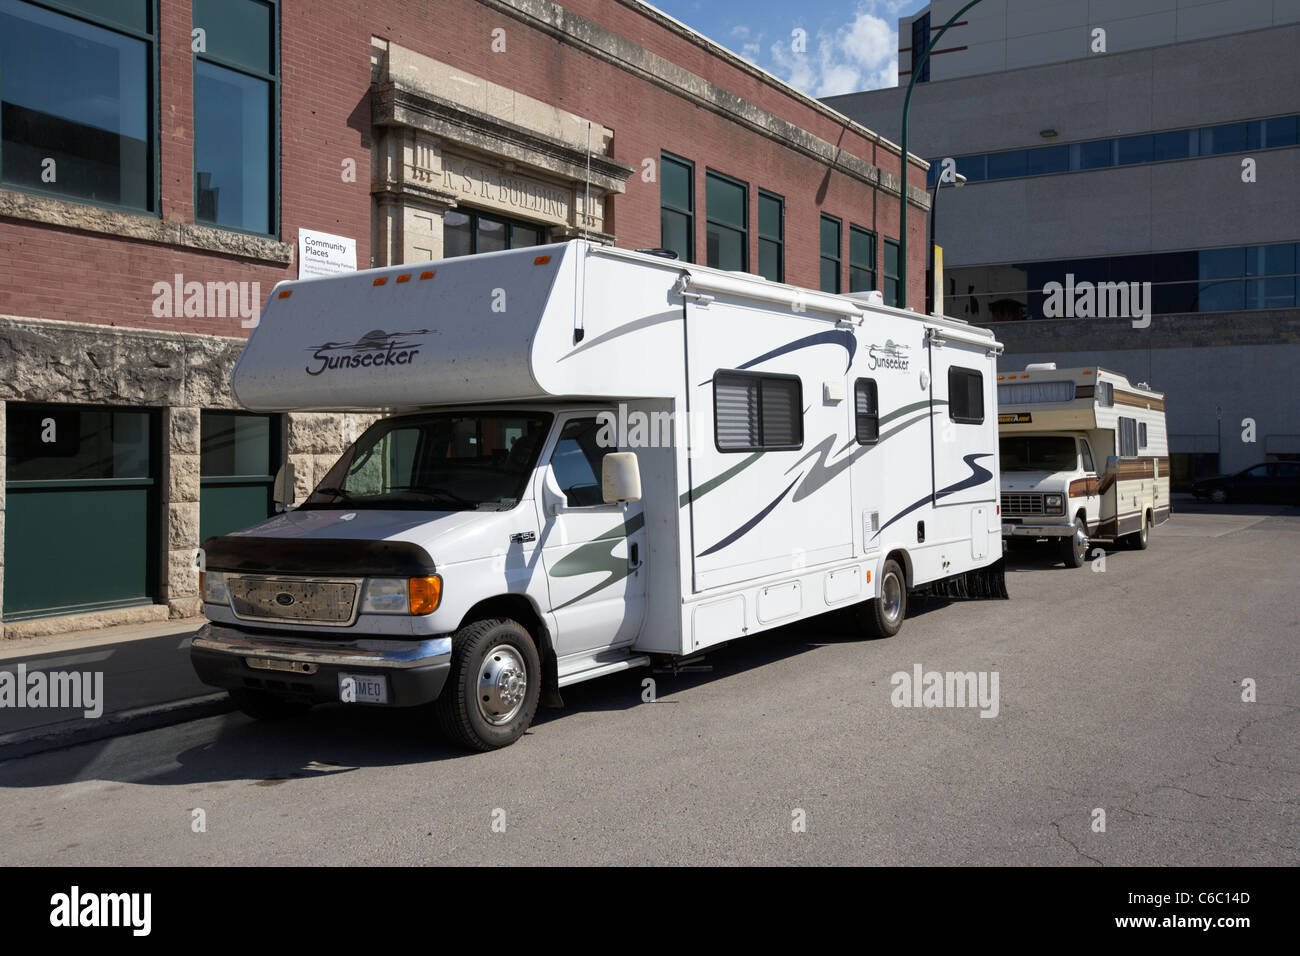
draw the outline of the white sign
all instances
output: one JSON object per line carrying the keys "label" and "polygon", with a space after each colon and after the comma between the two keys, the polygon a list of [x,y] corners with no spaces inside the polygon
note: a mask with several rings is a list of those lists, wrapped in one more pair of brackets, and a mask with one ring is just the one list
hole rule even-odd
{"label": "white sign", "polygon": [[299,233],[299,279],[356,271],[356,239],[301,229]]}

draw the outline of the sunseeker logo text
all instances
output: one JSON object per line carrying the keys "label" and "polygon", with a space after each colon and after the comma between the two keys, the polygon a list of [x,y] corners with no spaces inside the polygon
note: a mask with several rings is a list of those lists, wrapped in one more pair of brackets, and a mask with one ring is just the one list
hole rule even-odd
{"label": "sunseeker logo text", "polygon": [[135,936],[148,936],[151,931],[151,893],[84,893],[74,884],[68,893],[56,893],[51,898],[50,924],[54,927],[66,928],[89,927],[129,927]]}
{"label": "sunseeker logo text", "polygon": [[428,334],[430,330],[423,329],[392,333],[376,329],[367,333],[355,342],[327,342],[319,346],[309,347],[314,365],[309,363],[304,370],[310,375],[319,375],[328,370],[376,369],[407,365],[411,363],[420,352],[418,337]]}
{"label": "sunseeker logo text", "polygon": [[868,369],[872,370],[881,369],[890,369],[902,371],[907,371],[909,367],[909,357],[902,353],[910,347],[897,344],[888,339],[884,345],[870,345],[868,353]]}

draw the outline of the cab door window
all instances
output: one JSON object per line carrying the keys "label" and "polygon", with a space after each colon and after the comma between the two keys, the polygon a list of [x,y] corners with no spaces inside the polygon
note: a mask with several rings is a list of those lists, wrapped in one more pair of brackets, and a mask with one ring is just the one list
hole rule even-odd
{"label": "cab door window", "polygon": [[602,446],[598,441],[600,430],[596,418],[572,419],[565,423],[551,459],[552,471],[571,508],[603,505],[602,480],[603,457],[615,448]]}
{"label": "cab door window", "polygon": [[1083,468],[1085,472],[1091,473],[1095,472],[1094,462],[1089,442],[1085,439],[1079,442],[1082,456]]}

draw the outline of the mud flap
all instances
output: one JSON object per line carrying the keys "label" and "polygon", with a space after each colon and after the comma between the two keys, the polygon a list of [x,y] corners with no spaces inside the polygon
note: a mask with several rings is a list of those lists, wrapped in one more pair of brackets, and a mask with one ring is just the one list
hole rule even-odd
{"label": "mud flap", "polygon": [[976,569],[933,582],[926,587],[925,592],[932,596],[959,599],[981,600],[986,599],[1010,599],[1006,588],[1003,557],[983,568]]}

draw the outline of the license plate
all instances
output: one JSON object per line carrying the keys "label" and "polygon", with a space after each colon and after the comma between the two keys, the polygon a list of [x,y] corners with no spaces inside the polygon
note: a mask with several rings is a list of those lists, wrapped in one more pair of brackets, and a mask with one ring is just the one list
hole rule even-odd
{"label": "license plate", "polygon": [[1013,535],[1017,525],[1005,523],[1002,526],[1002,533],[1004,536]]}
{"label": "license plate", "polygon": [[388,702],[386,678],[382,676],[341,674],[338,675],[339,685],[339,699],[344,702],[363,703],[376,703],[383,704]]}

